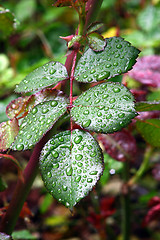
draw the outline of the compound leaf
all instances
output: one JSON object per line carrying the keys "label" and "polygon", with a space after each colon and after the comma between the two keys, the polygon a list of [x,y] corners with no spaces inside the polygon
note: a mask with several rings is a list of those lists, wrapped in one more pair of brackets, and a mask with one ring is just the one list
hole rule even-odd
{"label": "compound leaf", "polygon": [[136,126],[138,130],[142,136],[145,140],[147,142],[151,145],[155,147],[160,147],[160,120],[158,119],[147,119],[142,121],[138,120],[136,123]]}
{"label": "compound leaf", "polygon": [[113,77],[122,73],[124,73],[130,70],[135,63],[139,53],[139,50],[134,47],[130,45],[130,43],[119,37],[114,37],[106,39],[107,43],[107,45],[104,50],[105,51],[99,52],[95,52],[91,49],[88,49],[80,59],[76,67],[75,74],[75,79],[80,82],[96,82]]}
{"label": "compound leaf", "polygon": [[13,119],[6,122],[2,122],[0,125],[0,150],[4,151],[8,149],[13,142],[15,137],[17,136],[19,130],[18,121],[16,118]]}
{"label": "compound leaf", "polygon": [[84,197],[85,197],[97,182],[103,170],[103,162],[101,149],[96,141],[92,136],[92,135],[84,131],[76,129],[71,132],[69,131],[62,132],[54,136],[47,143],[44,147],[41,153],[40,160],[40,168],[43,180],[45,185],[47,189],[51,194],[55,198],[67,207],[71,208]]}
{"label": "compound leaf", "polygon": [[35,106],[29,114],[24,118],[22,123],[20,126],[20,130],[18,135],[15,140],[15,141],[11,147],[14,150],[23,150],[32,148],[42,137],[53,125],[66,111],[67,109],[67,102],[65,98],[61,96],[57,96],[54,100],[50,101],[43,102]]}
{"label": "compound leaf", "polygon": [[116,83],[107,82],[95,86],[91,88],[79,96],[74,102],[74,106],[71,110],[71,115],[74,121],[82,127],[89,130],[97,132],[108,133],[112,133],[121,129],[129,124],[132,118],[135,118],[136,114],[134,107],[134,100],[132,95],[127,88],[120,84]]}
{"label": "compound leaf", "polygon": [[19,85],[17,85],[15,91],[18,92],[27,92],[39,89],[42,89],[48,86],[50,86],[54,84],[67,78],[68,76],[67,70],[66,70],[65,66],[58,62],[52,62],[54,61],[47,63],[40,67],[36,69],[29,74],[21,81]]}

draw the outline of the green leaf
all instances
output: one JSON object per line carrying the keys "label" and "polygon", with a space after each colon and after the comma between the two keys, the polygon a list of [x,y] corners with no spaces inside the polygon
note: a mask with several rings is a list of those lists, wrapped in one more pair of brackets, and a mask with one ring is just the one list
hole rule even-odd
{"label": "green leaf", "polygon": [[[0,175],[0,192],[2,192],[7,189],[7,184],[1,177]],[[1,239],[1,238],[0,237],[0,239]]]}
{"label": "green leaf", "polygon": [[106,45],[106,40],[99,34],[95,32],[93,32],[87,35],[88,42],[89,44],[89,46],[92,50],[97,52],[102,51],[103,51]]}
{"label": "green leaf", "polygon": [[18,92],[27,92],[39,89],[42,89],[48,86],[50,86],[63,80],[67,78],[68,76],[67,70],[66,70],[65,66],[58,62],[52,62],[54,61],[47,63],[40,67],[36,69],[26,76],[26,78],[21,81],[19,85],[17,85],[15,91]]}
{"label": "green leaf", "polygon": [[154,102],[156,101],[152,102],[138,102],[135,104],[136,108],[136,111],[152,111],[159,110],[160,112],[160,102]]}
{"label": "green leaf", "polygon": [[3,37],[7,37],[12,34],[14,30],[15,30],[17,26],[17,22],[14,16],[8,9],[3,9],[5,8],[0,7],[0,38]]}
{"label": "green leaf", "polygon": [[138,19],[138,24],[143,30],[148,32],[157,27],[160,23],[160,17],[159,19],[160,13],[160,7],[156,7],[151,5],[149,5],[139,14]]}
{"label": "green leaf", "polygon": [[13,240],[16,240],[21,239],[19,240],[24,239],[30,240],[28,239],[36,240],[37,238],[31,234],[28,230],[21,230],[17,231],[14,231],[12,234],[12,236]]}
{"label": "green leaf", "polygon": [[91,88],[79,96],[74,102],[74,106],[71,110],[71,115],[74,121],[82,127],[89,130],[97,132],[108,133],[112,133],[119,130],[124,127],[127,126],[136,115],[134,107],[134,99],[132,95],[127,88],[122,85],[118,83],[113,83],[109,82],[107,83],[103,83],[95,86]]}
{"label": "green leaf", "polygon": [[75,43],[80,41],[82,37],[81,35],[76,35],[71,39],[72,40],[68,42],[68,48],[71,48]]}
{"label": "green leaf", "polygon": [[0,125],[0,151],[4,151],[8,149],[13,142],[18,133],[19,128],[18,124],[18,120],[15,118],[12,120],[10,120],[6,122],[2,122]]}
{"label": "green leaf", "polygon": [[93,22],[95,23],[90,24],[87,30],[87,34],[88,34],[92,32],[96,31],[103,26],[104,26],[104,24],[99,22]]}
{"label": "green leaf", "polygon": [[14,150],[19,150],[19,151],[32,148],[43,136],[53,125],[67,110],[67,102],[65,98],[61,96],[57,96],[54,100],[41,103],[35,106],[32,110],[24,119],[21,125],[20,126],[20,130],[18,135],[15,140],[15,141],[11,147]]}
{"label": "green leaf", "polygon": [[0,233],[0,239],[3,240],[11,240],[11,237],[8,235],[4,233]]}
{"label": "green leaf", "polygon": [[147,142],[151,145],[155,147],[160,147],[160,120],[158,119],[146,119],[148,120],[144,120],[142,121],[138,120],[136,123],[136,126],[138,130],[142,136],[145,140]]}
{"label": "green leaf", "polygon": [[62,132],[54,136],[48,142],[43,149],[41,153],[40,160],[40,168],[43,180],[45,185],[47,189],[51,194],[55,198],[67,207],[71,208],[84,197],[85,197],[97,182],[103,170],[103,162],[101,149],[95,139],[88,133],[84,131],[76,129],[71,132],[69,131]]}
{"label": "green leaf", "polygon": [[107,43],[107,45],[104,50],[105,51],[99,52],[95,52],[91,49],[88,49],[80,59],[76,67],[75,74],[75,79],[80,82],[95,82],[110,78],[125,72],[129,71],[135,63],[137,57],[139,53],[139,50],[134,47],[130,45],[130,43],[119,37],[114,37],[106,39]]}

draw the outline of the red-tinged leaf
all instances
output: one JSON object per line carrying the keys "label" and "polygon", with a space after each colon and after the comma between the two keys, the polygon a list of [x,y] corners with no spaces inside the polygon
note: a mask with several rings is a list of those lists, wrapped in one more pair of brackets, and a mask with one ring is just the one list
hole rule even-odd
{"label": "red-tinged leaf", "polygon": [[15,117],[13,120],[10,120],[6,122],[1,123],[0,126],[0,151],[4,151],[7,150],[14,141],[14,140],[17,135],[19,130],[18,121]]}
{"label": "red-tinged leaf", "polygon": [[88,34],[92,32],[96,31],[103,26],[104,26],[104,24],[99,22],[93,22],[95,23],[91,23],[87,29],[87,32]]}
{"label": "red-tinged leaf", "polygon": [[26,108],[26,104],[28,100],[31,97],[29,96],[23,96],[25,97],[20,97],[11,101],[7,107],[6,109],[6,113],[8,117],[8,118],[13,119],[13,118],[18,116],[19,115],[23,112],[24,112]]}
{"label": "red-tinged leaf", "polygon": [[153,221],[158,220],[159,222],[160,214],[160,203],[154,206],[150,209],[145,217],[144,221],[143,222],[143,226],[146,226]]}
{"label": "red-tinged leaf", "polygon": [[150,208],[158,204],[160,204],[160,197],[156,196],[155,196],[151,198],[148,203],[149,208]]}
{"label": "red-tinged leaf", "polygon": [[28,206],[27,202],[24,202],[24,204],[21,211],[19,216],[24,219],[26,217],[33,216],[32,212],[31,211]]}
{"label": "red-tinged leaf", "polygon": [[137,151],[136,141],[134,137],[130,134],[130,132],[124,129],[122,131],[107,135],[101,134],[98,136],[98,140],[102,143],[106,152],[113,158],[119,161],[124,161],[127,159],[134,160],[135,155]]}
{"label": "red-tinged leaf", "polygon": [[153,55],[151,56],[146,56],[138,59],[132,70],[128,73],[130,77],[134,78],[134,79],[143,84],[149,86],[156,87],[160,87],[160,56]]}

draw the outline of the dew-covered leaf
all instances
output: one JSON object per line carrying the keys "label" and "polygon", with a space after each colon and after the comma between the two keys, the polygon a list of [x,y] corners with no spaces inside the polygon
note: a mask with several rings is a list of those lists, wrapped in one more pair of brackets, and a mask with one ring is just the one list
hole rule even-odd
{"label": "dew-covered leaf", "polygon": [[87,34],[88,34],[92,32],[96,31],[103,26],[104,26],[104,24],[99,22],[95,22],[91,24],[90,24],[88,28],[87,29]]}
{"label": "dew-covered leaf", "polygon": [[98,52],[103,51],[107,43],[105,39],[99,34],[95,32],[93,32],[87,35],[87,37],[88,40],[89,46],[93,51]]}
{"label": "dew-covered leaf", "polygon": [[15,30],[17,26],[17,22],[14,16],[8,9],[3,9],[5,8],[0,7],[0,38],[2,37],[6,37],[12,34],[14,30]]}
{"label": "dew-covered leaf", "polygon": [[91,88],[79,96],[74,102],[74,106],[71,110],[71,115],[74,121],[82,127],[89,130],[97,132],[110,133],[117,131],[126,126],[131,122],[131,119],[135,117],[136,113],[134,107],[134,100],[132,95],[127,88],[120,84],[116,83],[107,82],[95,86]]}
{"label": "dew-covered leaf", "polygon": [[138,112],[143,111],[160,111],[160,102],[136,102],[135,107],[136,107],[136,111],[140,111]]}
{"label": "dew-covered leaf", "polygon": [[138,130],[142,136],[145,140],[147,142],[151,145],[155,147],[160,147],[160,119],[145,119],[147,120],[140,121],[138,120],[136,124],[136,126]]}
{"label": "dew-covered leaf", "polygon": [[18,121],[15,117],[13,120],[10,120],[6,122],[2,122],[0,125],[0,151],[4,151],[8,149],[13,142],[18,133],[19,130]]}
{"label": "dew-covered leaf", "polygon": [[67,109],[67,100],[62,96],[56,96],[54,100],[50,101],[43,102],[35,106],[23,120],[22,124],[20,126],[20,130],[18,135],[15,140],[15,141],[11,147],[14,150],[23,150],[32,148],[43,136],[53,125],[66,111]]}
{"label": "dew-covered leaf", "polygon": [[91,49],[88,49],[80,59],[76,67],[75,74],[75,79],[80,82],[96,82],[104,79],[108,79],[117,75],[119,75],[126,72],[130,70],[135,63],[139,53],[139,50],[134,47],[130,45],[130,43],[119,37],[114,37],[106,39],[107,43],[107,45],[104,50],[105,51],[99,52],[95,52]]}
{"label": "dew-covered leaf", "polygon": [[126,161],[127,159],[132,160],[135,158],[137,150],[136,141],[135,139],[128,130],[124,129],[123,130],[115,133],[106,135],[107,134],[99,134],[98,136],[98,140],[102,143],[105,150],[111,157],[119,161]]}
{"label": "dew-covered leaf", "polygon": [[57,200],[61,202],[67,207],[71,208],[84,197],[88,194],[88,193],[98,181],[103,170],[103,164],[102,153],[100,148],[98,144],[91,134],[81,130],[76,129],[71,132],[69,131],[62,132],[54,136],[48,142],[44,147],[41,153],[40,160],[40,168],[43,180],[47,189]]}
{"label": "dew-covered leaf", "polygon": [[25,107],[27,102],[30,97],[31,96],[23,96],[25,97],[20,97],[11,101],[8,105],[6,109],[6,113],[8,117],[8,118],[13,119],[13,118],[18,116],[20,114],[25,110]]}
{"label": "dew-covered leaf", "polygon": [[48,86],[50,86],[54,84],[67,78],[68,76],[67,70],[66,70],[65,66],[58,62],[52,62],[54,61],[47,63],[40,67],[36,69],[29,74],[21,81],[19,85],[17,85],[15,91],[18,92],[27,92],[39,89],[42,89]]}
{"label": "dew-covered leaf", "polygon": [[153,87],[160,87],[160,56],[152,55],[150,56],[146,56],[138,59],[132,70],[128,73],[129,76],[133,78],[137,81],[145,85]]}

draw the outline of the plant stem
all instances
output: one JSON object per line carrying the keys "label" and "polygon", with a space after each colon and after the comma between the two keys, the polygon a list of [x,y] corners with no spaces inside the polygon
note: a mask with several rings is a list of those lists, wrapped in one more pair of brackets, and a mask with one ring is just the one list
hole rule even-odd
{"label": "plant stem", "polygon": [[130,219],[130,200],[129,187],[127,183],[129,178],[129,165],[128,161],[125,161],[123,167],[123,177],[124,183],[122,187],[122,193],[121,197],[122,203],[122,240],[129,240],[130,238],[130,230],[131,226]]}
{"label": "plant stem", "polygon": [[153,148],[150,146],[148,146],[145,151],[143,161],[140,167],[136,173],[135,176],[133,176],[129,182],[129,185],[133,185],[134,184],[141,178],[148,168],[149,164],[149,161],[153,151]]}

